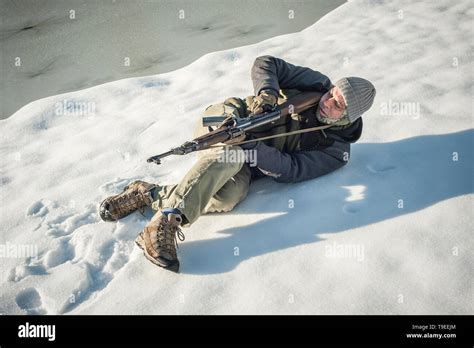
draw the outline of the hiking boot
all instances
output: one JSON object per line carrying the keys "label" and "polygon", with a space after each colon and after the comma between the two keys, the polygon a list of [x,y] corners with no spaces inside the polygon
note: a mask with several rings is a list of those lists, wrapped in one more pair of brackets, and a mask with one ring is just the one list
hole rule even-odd
{"label": "hiking boot", "polygon": [[124,217],[132,213],[137,210],[140,210],[143,214],[143,208],[146,206],[151,206],[153,200],[151,190],[158,186],[142,181],[134,181],[125,187],[122,193],[107,198],[101,202],[99,209],[99,214],[103,221],[115,221]]}
{"label": "hiking boot", "polygon": [[144,229],[135,240],[136,243],[144,252],[145,257],[153,263],[164,268],[177,273],[180,266],[176,251],[177,245],[176,236],[180,241],[184,241],[184,235],[179,227],[182,222],[182,216],[178,213],[163,213],[156,219],[147,224]]}

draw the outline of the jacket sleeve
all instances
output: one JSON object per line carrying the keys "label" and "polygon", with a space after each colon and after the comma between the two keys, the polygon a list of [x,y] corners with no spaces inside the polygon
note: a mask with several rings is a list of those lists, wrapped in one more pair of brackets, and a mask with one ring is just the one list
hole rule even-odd
{"label": "jacket sleeve", "polygon": [[267,55],[258,57],[255,61],[251,71],[251,76],[255,95],[259,95],[260,91],[264,90],[268,90],[275,95],[278,96],[280,89],[294,89],[317,91],[321,91],[322,89],[329,90],[332,84],[329,78],[321,73],[306,67],[296,66],[276,57]]}
{"label": "jacket sleeve", "polygon": [[345,165],[348,161],[350,154],[350,144],[344,142],[336,141],[333,145],[322,150],[304,151],[290,154],[282,152],[275,148],[267,145],[262,142],[258,142],[252,149],[257,151],[256,165],[265,175],[272,176],[276,182],[291,183],[299,182],[319,177],[329,173]]}

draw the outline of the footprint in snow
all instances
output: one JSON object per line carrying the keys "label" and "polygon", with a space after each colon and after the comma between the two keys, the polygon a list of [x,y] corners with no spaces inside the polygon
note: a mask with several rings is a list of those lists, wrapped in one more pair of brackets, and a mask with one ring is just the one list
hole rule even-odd
{"label": "footprint in snow", "polygon": [[47,274],[47,271],[43,264],[43,261],[39,258],[27,257],[23,263],[11,269],[8,276],[7,280],[14,282],[18,282],[29,276],[43,275]]}
{"label": "footprint in snow", "polygon": [[[99,247],[97,253],[101,256],[96,261],[85,259],[83,253],[88,248],[78,247],[77,241],[83,240],[83,236],[75,233],[82,225],[94,224],[98,222],[97,208],[95,204],[90,204],[78,213],[69,205],[62,205],[57,202],[42,199],[33,203],[27,210],[26,215],[32,217],[41,217],[42,221],[37,230],[42,227],[46,236],[53,237],[50,247],[45,251],[40,253],[38,258],[34,260],[27,260],[22,264],[10,270],[9,281],[19,282],[27,276],[48,274],[50,269],[58,267],[68,262],[72,262],[87,269],[88,275],[87,279],[78,280],[79,285],[74,293],[75,302],[65,306],[60,312],[64,313],[69,312],[89,299],[92,294],[102,291],[114,278],[117,272],[121,270],[129,261],[137,226],[128,224],[116,228],[117,236]],[[36,289],[30,288],[21,292],[17,297],[17,304],[28,314],[44,314],[45,310],[41,308],[41,299]],[[118,179],[101,187],[101,191],[109,193],[113,192],[120,192],[132,179]],[[140,218],[135,222],[136,217],[131,216],[129,222],[141,223]],[[62,272],[59,268],[55,272]],[[121,237],[126,240],[116,239]]]}
{"label": "footprint in snow", "polygon": [[42,300],[40,295],[35,288],[27,288],[20,291],[16,296],[15,300],[17,304],[22,310],[26,312],[27,315],[40,315],[47,314],[46,310],[42,306]]}
{"label": "footprint in snow", "polygon": [[26,214],[27,216],[36,217],[44,217],[49,211],[43,200],[40,200],[35,202],[27,208]]}
{"label": "footprint in snow", "polygon": [[99,292],[106,288],[111,281],[115,278],[117,272],[121,269],[128,263],[133,247],[129,245],[130,243],[117,240],[111,240],[103,245],[99,250],[101,257],[96,263],[84,262],[80,264],[87,270],[88,276],[87,278],[80,281],[78,279],[79,286],[73,291],[74,301],[66,303],[59,313],[63,314],[69,312],[85,302],[95,293]]}

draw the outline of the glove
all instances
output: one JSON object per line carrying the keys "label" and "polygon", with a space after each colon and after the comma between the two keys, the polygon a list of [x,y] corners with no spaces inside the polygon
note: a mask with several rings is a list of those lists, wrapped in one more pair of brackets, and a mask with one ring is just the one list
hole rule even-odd
{"label": "glove", "polygon": [[277,102],[277,97],[271,94],[264,90],[262,90],[259,94],[259,95],[253,98],[253,101],[249,108],[250,112],[253,114],[259,114],[275,106]]}

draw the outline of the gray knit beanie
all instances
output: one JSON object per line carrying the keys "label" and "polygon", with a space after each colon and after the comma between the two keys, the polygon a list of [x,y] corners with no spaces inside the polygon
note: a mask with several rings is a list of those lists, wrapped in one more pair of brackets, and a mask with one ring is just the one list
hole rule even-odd
{"label": "gray knit beanie", "polygon": [[335,84],[341,91],[346,103],[347,117],[350,122],[354,122],[365,112],[370,109],[373,103],[376,92],[375,88],[372,83],[365,79],[358,77],[348,77],[338,80]]}

